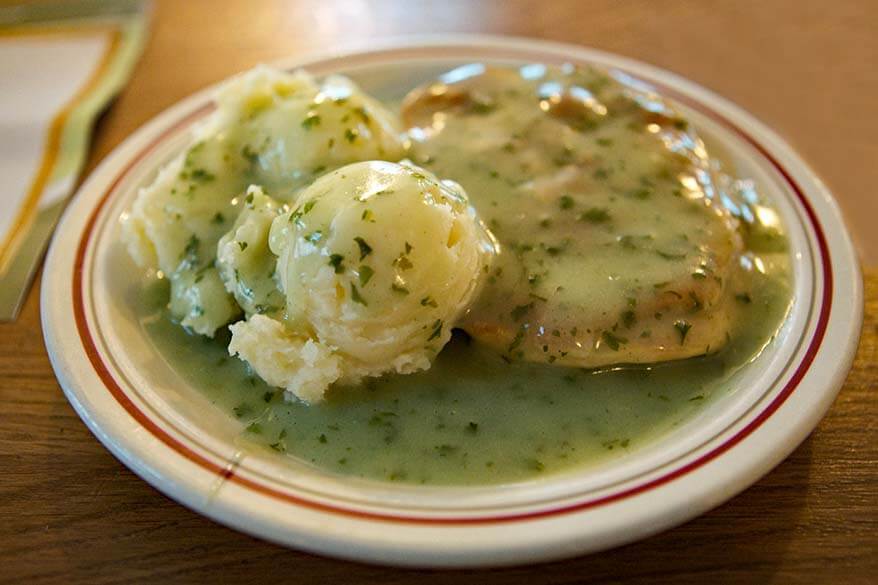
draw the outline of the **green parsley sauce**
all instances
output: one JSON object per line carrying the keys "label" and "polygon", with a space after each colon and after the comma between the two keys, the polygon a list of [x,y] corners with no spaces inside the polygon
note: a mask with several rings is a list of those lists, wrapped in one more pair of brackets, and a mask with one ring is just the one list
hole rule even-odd
{"label": "green parsley sauce", "polygon": [[507,363],[494,351],[456,334],[428,372],[378,379],[358,388],[332,388],[326,402],[310,406],[284,402],[281,390],[267,386],[238,359],[227,356],[227,334],[213,340],[190,335],[169,319],[164,308],[166,293],[161,283],[149,289],[151,300],[143,303],[145,328],[161,354],[186,381],[203,392],[214,404],[242,422],[242,446],[302,460],[325,471],[365,478],[421,484],[472,485],[524,481],[567,470],[598,465],[650,444],[708,403],[733,391],[736,372],[762,349],[787,311],[790,293],[784,279],[757,273],[749,297],[738,301],[744,308],[729,345],[715,355],[659,365],[598,371],[523,362]]}
{"label": "green parsley sauce", "polygon": [[[329,473],[413,484],[474,485],[525,481],[560,472],[597,466],[651,444],[708,404],[734,391],[736,374],[772,340],[790,306],[789,262],[783,236],[752,220],[740,232],[747,256],[726,263],[705,245],[724,239],[719,220],[695,209],[694,198],[682,196],[679,178],[690,167],[679,157],[660,156],[663,140],[685,140],[686,121],[674,116],[650,117],[601,72],[549,72],[535,81],[522,72],[520,77],[505,75],[460,103],[452,100],[442,133],[415,141],[410,155],[417,164],[461,183],[505,250],[490,274],[478,311],[488,314],[510,334],[495,343],[481,339],[471,320],[464,325],[475,337],[458,331],[427,372],[371,380],[357,388],[332,387],[325,402],[313,405],[284,401],[282,391],[265,384],[238,359],[227,356],[228,334],[223,328],[214,340],[189,335],[167,315],[167,283],[154,282],[143,287],[142,321],[158,352],[190,384],[242,424],[242,448],[294,458]],[[605,353],[630,351],[641,359],[655,345],[702,344],[692,358],[649,365],[586,369],[572,366],[563,354],[581,340],[599,344]],[[548,83],[566,83],[568,75],[590,91],[580,95],[592,113],[550,100]],[[710,347],[711,314],[723,302],[722,345]],[[656,300],[671,290],[687,291],[686,302],[656,310]],[[594,330],[579,331],[574,323],[584,309],[596,324]],[[549,92],[543,101],[525,96],[535,88]],[[317,127],[321,118],[312,115],[302,125]],[[706,184],[689,182],[689,191],[704,190]],[[359,253],[368,254],[372,249],[362,241]],[[554,336],[552,323],[566,323]],[[547,122],[538,108],[553,114]],[[605,102],[609,116],[599,113]],[[192,176],[203,183],[211,177]]]}

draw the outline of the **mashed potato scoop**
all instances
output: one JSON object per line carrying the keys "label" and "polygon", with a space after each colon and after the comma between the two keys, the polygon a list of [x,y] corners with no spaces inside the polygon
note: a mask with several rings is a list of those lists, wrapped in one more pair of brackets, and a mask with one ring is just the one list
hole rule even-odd
{"label": "mashed potato scoop", "polygon": [[[263,322],[267,318],[260,315],[232,326],[233,337],[229,351],[247,360],[257,373],[306,401],[318,401],[331,382],[354,383],[366,376],[377,376],[391,372],[405,374],[426,369],[451,336],[451,329],[468,309],[495,254],[495,242],[476,215],[463,189],[454,183],[442,181],[423,169],[400,164],[375,161],[347,165],[318,179],[300,195],[293,210],[274,219],[268,242],[277,259],[277,276],[286,299],[285,334]],[[303,368],[324,367],[331,376],[303,375]],[[274,330],[272,337],[253,335],[255,328]],[[304,386],[301,380],[318,381]]]}
{"label": "mashed potato scoop", "polygon": [[[251,184],[262,185],[281,203],[293,200],[298,190],[328,169],[356,161],[383,158],[397,160],[404,154],[395,116],[347,79],[339,76],[328,77],[320,83],[303,70],[291,73],[260,66],[229,81],[215,95],[217,108],[193,129],[189,146],[161,170],[151,184],[141,190],[123,224],[123,237],[134,260],[141,266],[161,271],[171,280],[171,314],[193,332],[209,336],[241,313],[240,295],[229,295],[214,264],[218,241],[230,228],[241,209],[242,192]],[[241,306],[249,315],[258,303],[247,300]]]}

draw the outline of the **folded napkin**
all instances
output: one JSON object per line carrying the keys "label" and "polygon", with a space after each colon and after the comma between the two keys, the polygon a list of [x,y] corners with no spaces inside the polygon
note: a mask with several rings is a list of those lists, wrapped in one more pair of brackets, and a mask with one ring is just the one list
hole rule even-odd
{"label": "folded napkin", "polygon": [[86,157],[92,126],[98,114],[125,83],[140,52],[147,24],[144,3],[138,0],[85,0],[53,3],[31,3],[0,8],[0,320],[14,320],[45,249],[49,237],[76,182]]}

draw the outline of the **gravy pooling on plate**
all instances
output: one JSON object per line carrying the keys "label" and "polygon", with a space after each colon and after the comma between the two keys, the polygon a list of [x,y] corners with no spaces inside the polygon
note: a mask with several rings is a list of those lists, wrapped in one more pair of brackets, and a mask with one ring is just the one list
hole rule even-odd
{"label": "gravy pooling on plate", "polygon": [[[198,232],[198,255],[187,254],[191,237],[167,241],[168,266],[193,277],[216,267],[226,286],[226,299],[245,315],[231,330],[257,322],[271,324],[277,335],[247,339],[247,364],[227,356],[235,341],[220,327],[216,338],[197,341],[176,323],[219,327],[222,316],[165,305],[169,290],[164,282],[145,287],[147,298],[138,300],[146,330],[170,365],[243,424],[242,445],[257,444],[331,471],[363,477],[419,483],[466,484],[508,482],[597,463],[645,445],[733,387],[736,371],[758,355],[777,332],[790,306],[789,265],[782,229],[774,212],[759,201],[751,184],[725,176],[687,121],[650,90],[625,76],[572,67],[489,68],[470,64],[412,91],[402,105],[404,155],[420,167],[367,163],[339,168],[371,149],[366,129],[374,115],[310,82],[303,98],[276,81],[287,74],[260,71],[272,100],[253,117],[250,94],[239,96],[247,107],[223,111],[221,136],[237,136],[236,120],[285,144],[294,133],[330,153],[344,139],[344,158],[322,165],[318,153],[308,159],[311,180],[304,181],[294,147],[280,161],[269,140],[219,154],[247,158],[248,171],[239,177],[217,157],[209,171],[211,217],[182,219],[209,222],[218,208],[232,228],[226,235]],[[323,338],[312,321],[307,342],[297,337],[289,307],[299,272],[280,269],[269,231],[291,231],[287,242],[311,254],[308,261],[333,294],[320,295],[320,307],[337,304],[339,323],[411,295],[411,274],[431,272],[414,262],[429,262],[432,243],[405,236],[387,256],[380,231],[362,233],[356,226],[376,227],[377,201],[391,202],[405,193],[385,185],[386,173],[367,173],[361,188],[352,169],[375,165],[405,174],[410,188],[423,190],[426,205],[441,204],[427,193],[443,188],[459,194],[461,209],[490,228],[491,258],[483,257],[474,298],[461,320],[425,319],[422,336],[433,361],[399,375],[380,368],[363,378],[339,376],[324,397],[322,381],[310,405],[265,384],[254,372],[285,386],[287,372],[313,379],[321,363],[355,356]],[[198,207],[160,184],[177,176],[165,172],[156,183],[152,215],[143,214],[135,235],[147,234],[151,225],[173,232],[183,210]],[[271,167],[268,192],[252,186],[246,195],[236,191]],[[391,125],[393,113],[356,89],[354,93]],[[417,294],[416,311],[437,311],[443,299]],[[192,294],[171,277],[171,300],[207,298]],[[344,223],[328,205],[334,196],[349,212]],[[440,239],[449,250],[459,241],[459,229]],[[379,270],[387,270],[391,284],[376,292]],[[272,376],[259,360],[283,360]],[[288,166],[300,188],[284,188]],[[224,199],[219,182],[235,185]],[[453,326],[461,329],[440,352]],[[301,348],[320,343],[320,356]],[[410,213],[407,230],[420,229]],[[339,181],[313,181],[337,173]],[[321,187],[301,201],[309,185]]]}
{"label": "gravy pooling on plate", "polygon": [[460,182],[502,246],[483,291],[461,328],[512,358],[589,367],[618,363],[649,363],[712,353],[726,345],[738,309],[735,298],[749,295],[749,274],[740,262],[744,247],[739,227],[740,205],[720,189],[705,148],[688,122],[653,93],[630,80],[588,68],[532,66],[513,69],[469,65],[447,73],[435,82],[411,92],[402,106],[403,121],[410,127],[413,160],[438,174]]}

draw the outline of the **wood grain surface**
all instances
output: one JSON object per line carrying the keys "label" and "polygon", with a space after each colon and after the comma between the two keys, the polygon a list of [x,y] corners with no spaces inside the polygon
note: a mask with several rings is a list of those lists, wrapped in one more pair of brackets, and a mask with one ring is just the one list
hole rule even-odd
{"label": "wood grain surface", "polygon": [[873,191],[878,181],[878,116],[873,115],[878,89],[878,2],[773,0],[699,1],[425,1],[410,0],[156,1],[152,36],[130,83],[98,125],[88,170],[137,127],[190,92],[260,61],[392,34],[435,32],[487,32],[533,36],[588,45],[648,61],[700,82],[739,103],[771,126],[797,147],[834,191],[855,228],[866,264],[866,319],[855,364],[834,406],[812,435],[781,465],[732,501],[676,529],[623,548],[560,563],[496,571],[434,572],[396,570],[341,562],[290,551],[226,529],[177,505],[128,471],[98,443],[68,405],[49,365],[40,329],[38,287],[33,288],[18,322],[0,325],[0,582],[9,583],[398,583],[641,583],[878,583],[878,263],[878,200]]}

